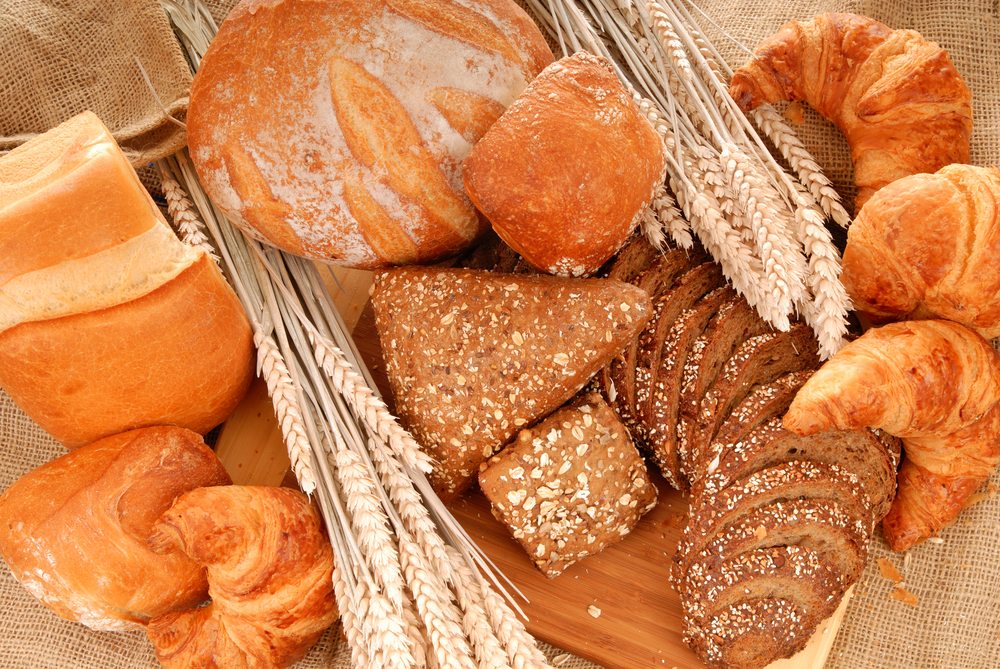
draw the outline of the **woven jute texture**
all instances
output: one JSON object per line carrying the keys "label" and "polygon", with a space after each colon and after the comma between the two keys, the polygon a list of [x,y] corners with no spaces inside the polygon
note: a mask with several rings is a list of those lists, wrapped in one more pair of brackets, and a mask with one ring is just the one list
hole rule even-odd
{"label": "woven jute texture", "polygon": [[[114,133],[137,166],[175,150],[184,143],[183,133],[165,118],[134,62],[138,57],[169,114],[183,120],[190,80],[183,57],[156,2],[133,0],[108,3],[73,1],[58,3],[5,0],[0,8],[0,151],[10,148],[86,108],[93,108]],[[873,543],[868,567],[857,588],[825,669],[994,669],[1000,666],[1000,499],[988,493],[940,535],[940,543],[927,542],[903,554],[891,553],[879,535]],[[887,0],[864,2],[812,2],[800,0],[701,0],[700,5],[712,21],[702,21],[704,32],[734,69],[745,61],[749,49],[790,19],[806,19],[826,11],[849,11],[873,17],[895,28],[911,28],[945,47],[973,92],[975,126],[971,161],[978,166],[1000,164],[1000,2],[989,0],[966,2]],[[143,633],[99,633],[60,619],[28,595],[5,568],[0,568],[0,665],[6,669],[136,669],[159,666]],[[66,451],[35,425],[0,390],[0,491],[21,475]],[[847,202],[853,201],[852,173],[846,141],[831,125],[807,109],[798,133]],[[297,667],[348,669],[351,658],[336,625]],[[916,606],[891,598],[897,586],[880,575],[875,560],[887,556],[904,575],[906,590],[918,597]],[[543,644],[546,655],[563,669],[596,669],[593,664]],[[219,23],[234,1],[213,0],[207,3]]]}
{"label": "woven jute texture", "polygon": [[183,122],[191,80],[190,70],[168,21],[158,2],[143,0],[66,0],[59,2],[32,0],[3,0],[0,9],[0,154],[7,151],[86,109],[94,112],[107,125],[134,166],[177,152],[187,141],[183,128],[169,120],[164,112]]}

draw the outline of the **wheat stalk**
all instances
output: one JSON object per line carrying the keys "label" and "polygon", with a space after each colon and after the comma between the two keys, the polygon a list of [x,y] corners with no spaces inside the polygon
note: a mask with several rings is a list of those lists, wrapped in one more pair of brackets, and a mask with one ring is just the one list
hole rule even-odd
{"label": "wheat stalk", "polygon": [[218,264],[219,258],[205,233],[203,224],[192,209],[192,203],[184,195],[183,188],[171,177],[166,175],[161,168],[161,182],[168,209],[168,213],[172,218],[183,242],[189,245],[200,247]]}

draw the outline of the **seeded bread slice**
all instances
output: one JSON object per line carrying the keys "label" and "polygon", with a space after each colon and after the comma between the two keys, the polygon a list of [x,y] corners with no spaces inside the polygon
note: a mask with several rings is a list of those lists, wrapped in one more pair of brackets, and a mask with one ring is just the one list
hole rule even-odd
{"label": "seeded bread slice", "polygon": [[807,324],[796,324],[787,332],[772,332],[752,337],[739,346],[732,358],[726,362],[716,381],[702,399],[698,414],[687,432],[684,456],[687,462],[697,461],[700,451],[709,447],[723,421],[728,417],[733,409],[757,386],[772,381],[782,375],[790,372],[817,369],[820,363],[818,354],[819,346],[813,330]]}
{"label": "seeded bread slice", "polygon": [[785,429],[779,416],[757,428],[738,442],[726,445],[716,442],[718,454],[707,467],[705,476],[692,486],[691,504],[697,506],[716,495],[723,489],[758,471],[777,464],[799,460],[836,464],[855,475],[862,483],[862,491],[871,503],[874,524],[885,515],[894,498],[896,486],[896,473],[891,456],[882,440],[872,431],[867,429],[846,432],[832,431],[801,437]]}
{"label": "seeded bread slice", "polygon": [[633,445],[625,428],[598,393],[589,393],[575,403],[558,410],[531,430],[522,430],[514,442],[481,466],[479,476],[481,488],[491,502],[493,515],[506,525],[540,570],[552,579],[570,565],[618,541],[631,531],[644,513],[652,509],[657,500],[657,490],[649,480],[643,459]]}
{"label": "seeded bread slice", "polygon": [[682,469],[693,487],[705,473],[710,463],[718,457],[723,447],[740,441],[756,428],[772,419],[783,415],[797,392],[812,374],[812,370],[784,374],[771,382],[758,386],[733,410],[720,427],[710,447],[689,455],[693,462],[681,463]]}
{"label": "seeded bread slice", "polygon": [[676,426],[674,427],[678,459],[682,468],[688,460],[686,453],[689,432],[697,416],[702,398],[718,377],[726,361],[730,359],[741,344],[748,339],[771,330],[743,297],[737,297],[719,309],[703,333],[694,343],[686,359],[682,362],[683,368],[680,373],[681,383],[678,389]]}
{"label": "seeded bread slice", "polygon": [[857,580],[865,567],[872,526],[867,520],[856,517],[833,500],[819,499],[795,499],[759,507],[732,524],[709,541],[696,559],[706,569],[747,552],[775,546],[803,546],[821,555],[838,569],[845,588]]}
{"label": "seeded bread slice", "polygon": [[777,659],[792,657],[806,646],[812,635],[812,620],[805,610],[788,600],[770,597],[751,600],[743,600],[725,607],[694,625],[685,626],[683,640],[694,650],[709,669],[763,669]]}
{"label": "seeded bread slice", "polygon": [[[636,233],[630,238],[616,255],[612,257],[598,273],[601,277],[633,284],[643,272],[650,267],[659,255],[659,251],[648,242],[644,235]],[[594,378],[593,388],[604,396],[608,402],[613,404],[617,398],[618,392],[613,387],[611,376],[612,365],[624,364],[624,350],[618,356],[601,369]]]}
{"label": "seeded bread slice", "polygon": [[[679,490],[686,490],[686,479],[680,475],[680,464],[677,457],[676,444],[677,407],[681,377],[685,361],[693,345],[718,310],[736,295],[730,287],[720,286],[711,291],[690,308],[679,315],[662,340],[646,343],[644,353],[650,357],[649,367],[653,370],[648,381],[642,373],[644,356],[640,354],[640,363],[637,369],[637,400],[642,421],[646,428],[646,441],[652,458],[668,482]],[[655,348],[659,351],[653,355],[648,348]]]}
{"label": "seeded bread slice", "polygon": [[701,551],[716,535],[758,508],[781,501],[799,499],[828,499],[836,502],[854,516],[869,521],[872,517],[872,507],[856,475],[837,465],[818,462],[795,461],[781,464],[758,471],[722,490],[714,496],[704,496],[700,505],[691,505],[690,520],[683,533],[675,559],[683,575]]}
{"label": "seeded bread slice", "polygon": [[651,316],[652,306],[647,294],[631,284],[605,279],[574,279],[526,274],[518,275],[412,266],[376,272],[372,300],[387,372],[399,417],[436,462],[429,478],[440,496],[448,501],[474,482],[481,464],[507,443],[519,429],[531,426],[563,404],[638,333]]}
{"label": "seeded bread slice", "polygon": [[778,598],[793,602],[807,613],[816,624],[836,611],[844,589],[838,569],[818,553],[801,546],[777,546],[743,553],[727,560],[706,563],[694,562],[686,573],[680,591],[681,602],[686,626],[696,625],[718,611],[741,601],[768,598]]}
{"label": "seeded bread slice", "polygon": [[[641,445],[642,441],[637,423],[635,387],[637,354],[639,336],[626,344],[621,355],[610,362],[610,388],[607,397],[611,405]],[[692,257],[682,249],[673,249],[656,258],[651,265],[633,280],[638,287],[648,294],[654,307],[653,314],[650,320],[658,318],[660,296],[671,291],[677,281],[684,277],[692,265]]]}
{"label": "seeded bread slice", "polygon": [[[785,649],[794,650],[805,645],[819,623],[835,611],[844,592],[837,569],[820,555],[802,546],[787,546],[751,551],[703,570],[695,567],[688,573],[681,596],[684,624],[683,639],[698,651],[709,639],[726,648],[730,657],[740,663],[736,666],[761,667],[784,655]],[[754,630],[758,633],[742,642],[737,628],[720,635],[720,616],[746,631]],[[768,648],[767,637],[784,642],[775,643],[783,652],[766,658]],[[782,615],[766,615],[767,610],[778,610],[777,602],[787,602]],[[734,619],[729,613],[742,608],[746,615]],[[761,629],[762,622],[771,619],[777,627]],[[753,614],[758,614],[755,624],[744,624]],[[709,637],[715,631],[717,638]]]}

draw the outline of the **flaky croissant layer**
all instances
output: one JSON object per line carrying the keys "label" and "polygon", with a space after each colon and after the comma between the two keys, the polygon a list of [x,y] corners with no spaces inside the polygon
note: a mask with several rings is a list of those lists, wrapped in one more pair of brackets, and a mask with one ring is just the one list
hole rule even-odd
{"label": "flaky croissant layer", "polygon": [[905,455],[899,475],[897,495],[883,523],[883,533],[893,550],[903,550],[939,531],[961,511],[970,495],[994,472],[1000,459],[1000,354],[981,336],[956,322],[924,320],[895,323],[871,329],[837,353],[802,387],[783,418],[785,428],[802,435],[833,429],[854,430],[873,426],[903,439]]}
{"label": "flaky croissant layer", "polygon": [[792,21],[760,43],[751,60],[733,75],[730,94],[744,111],[778,101],[805,101],[838,127],[850,145],[858,190],[856,205],[858,209],[881,187],[910,174],[933,172],[950,163],[969,163],[969,145],[972,128],[971,93],[944,50],[911,30],[894,30],[873,19],[853,14],[827,12],[807,22]]}
{"label": "flaky croissant layer", "polygon": [[152,619],[146,633],[154,645],[158,659],[168,669],[286,668],[302,657],[338,615],[332,587],[333,556],[318,513],[301,492],[285,488],[231,486],[200,488],[182,496],[157,522],[148,543],[155,552],[178,549],[207,568],[211,605]]}

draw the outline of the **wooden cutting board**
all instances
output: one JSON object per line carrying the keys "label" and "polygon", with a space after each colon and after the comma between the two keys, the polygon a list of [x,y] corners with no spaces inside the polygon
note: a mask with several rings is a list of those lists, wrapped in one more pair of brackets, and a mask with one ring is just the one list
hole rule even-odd
{"label": "wooden cutting board", "polygon": [[[610,669],[645,669],[653,667],[698,669],[704,666],[681,641],[681,612],[678,598],[669,581],[671,560],[687,517],[687,502],[659,477],[653,478],[660,493],[659,503],[624,540],[599,554],[581,561],[551,581],[541,574],[506,529],[491,515],[488,502],[480,493],[468,494],[450,505],[453,514],[523,596],[516,599],[526,615],[526,627],[537,638]],[[220,433],[215,449],[237,484],[296,485],[264,385],[259,379]],[[367,304],[371,273],[337,269],[325,275],[333,297],[383,395],[389,400],[372,313]],[[807,648],[793,658],[772,664],[770,669],[823,669],[847,604],[847,597],[833,617],[822,625]]]}

